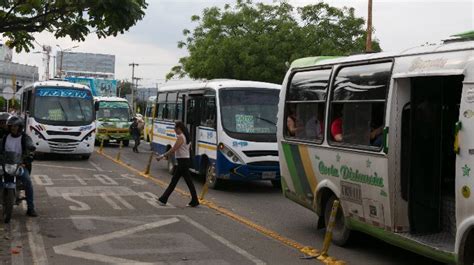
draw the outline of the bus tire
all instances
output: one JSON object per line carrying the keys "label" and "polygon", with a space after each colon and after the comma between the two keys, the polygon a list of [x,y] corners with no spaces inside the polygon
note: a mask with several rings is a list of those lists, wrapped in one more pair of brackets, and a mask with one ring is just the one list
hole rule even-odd
{"label": "bus tire", "polygon": [[128,147],[130,142],[128,141],[130,140],[124,140],[122,141],[123,145],[123,146]]}
{"label": "bus tire", "polygon": [[468,234],[462,241],[459,256],[459,264],[462,265],[470,265],[474,264],[474,252],[472,251],[474,247],[474,228],[471,228],[469,233]]}
{"label": "bus tire", "polygon": [[[349,239],[350,233],[350,229],[347,227],[343,209],[341,204],[337,212],[337,213],[332,236],[332,242],[338,246],[342,246],[346,245]],[[324,210],[325,225],[328,226],[332,208],[334,201],[339,198],[333,195],[327,200]]]}
{"label": "bus tire", "polygon": [[219,186],[219,181],[215,173],[215,167],[210,163],[209,162],[206,168],[206,182],[208,186],[208,188],[215,189],[217,189]]}
{"label": "bus tire", "polygon": [[277,189],[281,189],[282,185],[281,184],[281,180],[271,180],[272,186]]}

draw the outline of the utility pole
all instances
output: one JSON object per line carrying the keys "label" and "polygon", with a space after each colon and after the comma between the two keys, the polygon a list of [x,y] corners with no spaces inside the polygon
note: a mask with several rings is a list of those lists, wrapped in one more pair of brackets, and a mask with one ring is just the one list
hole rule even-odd
{"label": "utility pole", "polygon": [[368,0],[368,14],[367,25],[366,48],[366,52],[372,52],[372,0]]}
{"label": "utility pole", "polygon": [[138,65],[140,64],[136,63],[133,62],[128,65],[131,66],[132,66],[132,84],[131,88],[132,96],[131,94],[132,98],[132,106],[134,112],[135,110],[135,106],[134,89],[135,91],[134,84],[135,78],[134,74],[134,70],[136,66],[140,66]]}
{"label": "utility pole", "polygon": [[63,58],[64,52],[66,52],[71,51],[71,50],[76,48],[80,46],[76,45],[72,47],[65,49],[61,49],[63,48],[59,45],[56,45],[60,50],[61,53],[60,58],[59,72],[58,75],[61,79],[62,77],[62,72],[63,62]]}
{"label": "utility pole", "polygon": [[[135,81],[135,88],[137,89],[136,94],[137,92],[137,97],[139,96],[138,93],[138,81],[142,79],[143,78],[134,77],[134,80],[132,80],[132,85]],[[137,106],[135,99],[135,97],[133,97],[132,100],[133,103],[132,104],[133,111],[136,112]],[[132,89],[132,96],[134,95]]]}
{"label": "utility pole", "polygon": [[50,76],[49,70],[50,60],[51,46],[47,45],[42,45],[43,51],[45,55],[46,59],[45,77],[46,80],[49,80]]}

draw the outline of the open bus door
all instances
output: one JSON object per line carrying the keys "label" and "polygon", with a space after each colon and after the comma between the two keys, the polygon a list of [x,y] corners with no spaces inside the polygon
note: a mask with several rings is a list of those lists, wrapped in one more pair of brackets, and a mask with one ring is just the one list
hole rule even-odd
{"label": "open bus door", "polygon": [[194,161],[196,160],[197,140],[197,127],[199,126],[200,120],[200,96],[189,95],[184,97],[185,104],[186,108],[186,121],[185,123],[190,134],[192,140],[191,147],[192,147],[190,153],[191,160],[193,164],[192,168],[199,171],[199,161]]}
{"label": "open bus door", "polygon": [[454,201],[455,155],[453,150],[454,140],[454,130],[455,124],[458,120],[462,83],[463,76],[437,76],[435,77],[419,77],[411,79],[411,94],[410,111],[405,112],[410,115],[409,132],[406,136],[410,139],[404,142],[408,144],[410,154],[405,158],[410,160],[405,162],[409,176],[407,181],[408,187],[408,200],[410,232],[414,234],[438,233],[450,225],[443,222],[443,217],[451,214],[449,207],[443,206],[450,201]]}

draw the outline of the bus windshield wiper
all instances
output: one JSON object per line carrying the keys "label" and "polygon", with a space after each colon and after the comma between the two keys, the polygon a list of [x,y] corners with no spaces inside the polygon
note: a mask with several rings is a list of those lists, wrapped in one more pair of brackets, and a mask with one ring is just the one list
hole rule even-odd
{"label": "bus windshield wiper", "polygon": [[59,101],[59,105],[64,114],[65,118],[65,121],[68,121],[69,120],[66,112],[63,106],[61,101],[59,99],[58,103]]}
{"label": "bus windshield wiper", "polygon": [[276,123],[268,119],[263,118],[256,116],[256,118],[271,124],[276,126]]}
{"label": "bus windshield wiper", "polygon": [[79,107],[82,117],[82,121],[85,121],[85,117],[82,107],[81,100],[78,100],[78,103]]}

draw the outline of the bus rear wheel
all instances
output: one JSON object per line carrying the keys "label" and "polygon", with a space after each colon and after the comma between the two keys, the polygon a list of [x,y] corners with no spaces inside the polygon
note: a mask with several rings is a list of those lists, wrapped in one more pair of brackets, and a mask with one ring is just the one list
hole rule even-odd
{"label": "bus rear wheel", "polygon": [[[336,216],[334,227],[333,226],[332,242],[338,246],[342,246],[346,245],[349,239],[350,234],[350,230],[347,226],[342,206],[342,204],[338,209]],[[338,198],[333,195],[327,200],[325,207],[324,213],[325,223],[326,227],[328,227],[332,208],[334,201]]]}

